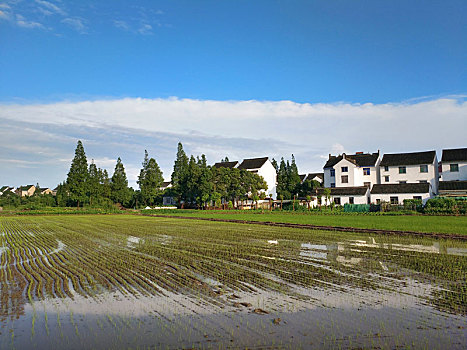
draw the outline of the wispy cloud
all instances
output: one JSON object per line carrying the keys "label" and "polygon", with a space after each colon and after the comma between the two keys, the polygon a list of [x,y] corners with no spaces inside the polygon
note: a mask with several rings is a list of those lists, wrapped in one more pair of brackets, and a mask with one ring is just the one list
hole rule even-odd
{"label": "wispy cloud", "polygon": [[153,34],[153,27],[149,24],[142,24],[138,30],[138,34],[139,33],[143,35],[149,35]]}
{"label": "wispy cloud", "polygon": [[39,6],[40,4],[39,9],[43,11],[41,12],[47,15],[50,15],[54,13],[64,16],[68,15],[67,14],[62,8],[51,2],[42,0],[35,0],[35,1]]}
{"label": "wispy cloud", "polygon": [[32,29],[35,28],[45,28],[44,25],[38,22],[34,21],[30,21],[26,20],[24,16],[17,14],[16,17],[16,24],[21,27],[26,28]]}
{"label": "wispy cloud", "polygon": [[81,34],[86,34],[87,32],[87,27],[85,24],[85,23],[84,19],[75,17],[76,18],[66,18],[60,21],[63,23],[67,25],[76,31]]}
{"label": "wispy cloud", "polygon": [[129,24],[125,21],[121,20],[114,20],[113,22],[115,27],[126,31],[130,30],[130,28]]}

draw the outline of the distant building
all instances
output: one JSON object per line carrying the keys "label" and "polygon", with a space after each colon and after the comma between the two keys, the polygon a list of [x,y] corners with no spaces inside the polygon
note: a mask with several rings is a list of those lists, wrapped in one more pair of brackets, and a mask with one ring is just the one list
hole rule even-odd
{"label": "distant building", "polygon": [[442,153],[441,164],[441,181],[467,181],[467,148],[461,148],[459,149],[443,149]]}
{"label": "distant building", "polygon": [[45,188],[40,188],[40,193],[43,195],[48,194],[55,195],[56,193],[57,192],[53,192],[55,191],[49,188],[47,188],[43,187]]}
{"label": "distant building", "polygon": [[230,168],[234,168],[238,167],[239,163],[238,161],[229,161],[225,162],[221,162],[215,163],[213,167],[218,168],[223,168],[221,167]]}
{"label": "distant building", "polygon": [[305,178],[302,182],[306,180],[315,181],[319,182],[322,186],[324,182],[324,173],[308,173]]}
{"label": "distant building", "polygon": [[34,185],[29,185],[25,186],[21,186],[16,189],[15,193],[19,196],[21,197],[30,196],[34,195],[36,188]]}
{"label": "distant building", "polygon": [[277,176],[275,167],[273,166],[268,157],[263,157],[261,158],[244,159],[238,167],[240,169],[246,170],[259,175],[262,176],[266,183],[268,188],[265,192],[268,197],[271,195],[274,200],[277,196],[276,191]]}
{"label": "distant building", "polygon": [[431,183],[426,183],[413,183],[379,184],[374,185],[371,190],[371,202],[378,204],[382,202],[387,202],[394,205],[398,205],[403,204],[404,199],[421,199],[424,205],[433,195]]}
{"label": "distant building", "polygon": [[377,153],[366,153],[360,152],[350,155],[343,154],[336,156],[329,154],[329,158],[323,168],[324,170],[324,187],[328,187],[332,188],[337,187],[356,187],[366,186],[370,188],[374,184],[379,183],[379,166],[380,160],[379,149]]}
{"label": "distant building", "polygon": [[[393,154],[384,154],[384,155],[380,163],[381,184],[404,184],[427,183],[431,185],[430,193],[436,194],[438,187],[438,163],[435,151],[426,151],[424,152],[401,153]],[[397,188],[393,186],[389,188]]]}
{"label": "distant building", "polygon": [[0,189],[0,196],[4,194],[12,193],[13,195],[16,191],[17,190],[13,187],[7,186],[2,186]]}

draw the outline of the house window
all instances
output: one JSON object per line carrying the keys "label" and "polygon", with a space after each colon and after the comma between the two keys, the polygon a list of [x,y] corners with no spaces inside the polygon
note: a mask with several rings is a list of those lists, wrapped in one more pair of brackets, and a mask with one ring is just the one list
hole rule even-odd
{"label": "house window", "polygon": [[335,177],[335,169],[331,169],[330,171],[330,175],[331,177]]}
{"label": "house window", "polygon": [[348,172],[348,167],[341,167],[341,172]]}
{"label": "house window", "polygon": [[399,169],[399,174],[406,174],[406,166],[400,166]]}
{"label": "house window", "polygon": [[330,186],[331,188],[335,188],[335,186],[336,188],[335,183],[331,183]]}
{"label": "house window", "polygon": [[450,172],[458,172],[459,170],[458,164],[450,164]]}
{"label": "house window", "polygon": [[390,176],[384,176],[385,182],[389,182],[390,180]]}
{"label": "house window", "polygon": [[389,171],[389,166],[384,166],[384,171]]}
{"label": "house window", "polygon": [[363,168],[363,175],[370,175],[370,168]]}
{"label": "house window", "polygon": [[427,173],[428,171],[428,165],[420,165],[420,173]]}
{"label": "house window", "polygon": [[419,180],[419,183],[428,183],[428,181],[426,180]]}
{"label": "house window", "polygon": [[339,197],[334,197],[334,202],[336,205],[340,205],[341,203],[341,198]]}
{"label": "house window", "polygon": [[422,196],[413,196],[413,199],[420,200],[422,200]]}
{"label": "house window", "polygon": [[399,181],[399,184],[405,184],[408,182],[405,180],[403,181]]}
{"label": "house window", "polygon": [[379,199],[376,199],[376,204],[380,204],[381,203],[381,199],[377,198]]}
{"label": "house window", "polygon": [[345,175],[341,176],[341,182],[344,183],[348,183],[348,175]]}
{"label": "house window", "polygon": [[354,197],[349,197],[349,204],[354,204]]}
{"label": "house window", "polygon": [[398,197],[396,196],[392,197],[390,197],[390,203],[394,205],[395,205],[399,204]]}

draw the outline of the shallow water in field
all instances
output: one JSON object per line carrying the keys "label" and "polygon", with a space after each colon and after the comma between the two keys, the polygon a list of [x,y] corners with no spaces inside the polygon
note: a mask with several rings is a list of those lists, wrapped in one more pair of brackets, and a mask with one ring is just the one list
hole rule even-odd
{"label": "shallow water in field", "polygon": [[464,349],[467,345],[467,244],[458,241],[349,234],[246,225],[123,216],[78,216],[74,217],[52,217],[0,218],[0,231],[6,233],[0,237],[0,349],[160,348],[165,349],[195,348],[304,349],[338,348],[349,349],[368,348],[395,349],[399,348]]}

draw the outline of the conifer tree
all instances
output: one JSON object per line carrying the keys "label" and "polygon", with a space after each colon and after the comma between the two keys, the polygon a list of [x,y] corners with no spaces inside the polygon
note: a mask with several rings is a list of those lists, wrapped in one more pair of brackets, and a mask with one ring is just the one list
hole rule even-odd
{"label": "conifer tree", "polygon": [[182,143],[180,142],[179,141],[177,152],[176,159],[174,163],[173,172],[171,176],[171,180],[173,188],[178,188],[180,180],[184,175],[188,167],[188,158],[186,154],[183,149]]}
{"label": "conifer tree", "polygon": [[100,184],[98,170],[96,164],[94,164],[94,160],[93,159],[90,165],[89,164],[89,169],[88,171],[89,175],[88,180],[89,178],[88,185],[89,196],[89,200],[91,207],[93,204],[93,202],[96,203],[99,196],[99,190]]}
{"label": "conifer tree", "polygon": [[289,167],[288,176],[288,190],[292,196],[298,193],[300,189],[300,185],[301,181],[295,159],[294,155],[292,153],[292,159],[291,163]]}
{"label": "conifer tree", "polygon": [[73,160],[66,180],[69,197],[75,204],[76,202],[79,209],[80,204],[84,203],[87,199],[88,171],[87,159],[85,154],[84,147],[79,139],[75,152],[75,156]]}
{"label": "conifer tree", "polygon": [[128,182],[124,167],[120,157],[117,160],[113,176],[112,174],[110,187],[111,189],[111,198],[115,203],[119,203],[123,205],[126,205],[130,199],[131,195],[128,186]]}
{"label": "conifer tree", "polygon": [[163,174],[155,159],[153,158],[148,159],[148,154],[145,150],[145,157],[143,163],[142,162],[143,167],[140,172],[140,174],[137,182],[138,182],[141,191],[141,195],[143,202],[147,205],[151,205],[155,203],[157,197],[161,192],[160,188],[162,184],[163,180]]}

